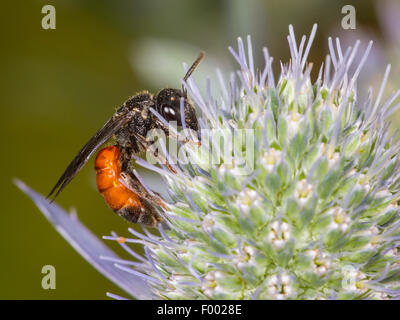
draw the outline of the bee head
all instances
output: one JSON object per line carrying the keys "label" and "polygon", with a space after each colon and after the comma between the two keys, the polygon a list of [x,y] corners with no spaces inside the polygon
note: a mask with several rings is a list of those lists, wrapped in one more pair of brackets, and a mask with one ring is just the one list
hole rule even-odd
{"label": "bee head", "polygon": [[[158,112],[163,116],[165,120],[170,121],[176,121],[178,126],[182,126],[183,118],[187,128],[191,129],[195,131],[199,134],[198,129],[198,122],[196,112],[194,107],[192,103],[188,99],[186,90],[183,85],[182,90],[169,88],[163,89],[158,93],[155,99],[156,103],[156,108]],[[202,60],[206,54],[204,52],[200,52],[200,54],[187,71],[183,79],[186,82]],[[184,100],[184,108],[181,112],[181,98],[185,99]],[[183,111],[183,115],[181,114]]]}
{"label": "bee head", "polygon": [[[182,126],[182,117],[184,120],[187,128],[191,129],[197,132],[198,130],[198,124],[196,112],[194,107],[187,97],[182,91],[178,89],[167,88],[161,90],[157,95],[155,99],[156,103],[156,108],[157,112],[161,114],[167,122],[176,121],[178,126]],[[180,103],[182,97],[184,99],[183,118],[181,112]]]}

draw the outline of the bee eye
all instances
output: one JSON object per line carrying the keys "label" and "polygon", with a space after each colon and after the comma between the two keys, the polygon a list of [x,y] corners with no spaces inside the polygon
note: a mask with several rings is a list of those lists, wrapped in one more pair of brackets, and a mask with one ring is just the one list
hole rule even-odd
{"label": "bee eye", "polygon": [[170,121],[176,120],[177,119],[177,115],[175,111],[171,106],[167,105],[163,105],[162,108],[162,114],[165,119],[165,120]]}

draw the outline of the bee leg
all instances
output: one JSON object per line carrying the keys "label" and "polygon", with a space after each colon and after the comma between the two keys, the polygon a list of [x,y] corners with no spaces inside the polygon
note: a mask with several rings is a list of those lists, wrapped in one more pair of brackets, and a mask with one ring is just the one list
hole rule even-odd
{"label": "bee leg", "polygon": [[169,208],[168,207],[158,194],[154,194],[153,190],[151,194],[142,184],[135,175],[126,171],[123,172],[121,172],[120,176],[120,180],[123,185],[133,192],[135,192],[140,198],[145,199],[151,203],[154,203],[159,206],[165,209]]}
{"label": "bee leg", "polygon": [[145,189],[137,178],[132,174],[126,171],[122,171],[120,174],[119,181],[133,194],[137,197],[137,202],[141,205],[129,205],[125,206],[117,211],[119,215],[130,222],[142,224],[155,227],[163,220],[155,206],[156,205],[166,208],[165,203],[159,198],[151,194]]}
{"label": "bee leg", "polygon": [[160,224],[163,220],[151,202],[148,201],[144,198],[139,197],[141,204],[140,212],[134,208],[130,206],[126,206],[116,211],[117,214],[128,221],[134,223],[142,224],[148,226],[155,227]]}
{"label": "bee leg", "polygon": [[147,142],[145,146],[144,146],[146,150],[151,152],[155,158],[157,158],[160,162],[161,163],[165,164],[168,169],[175,174],[177,173],[177,172],[173,166],[170,163],[167,158],[160,153],[157,147],[156,149],[153,144],[148,143]]}
{"label": "bee leg", "polygon": [[164,158],[165,164],[169,170],[175,174],[177,173],[177,172],[168,161],[168,160]]}
{"label": "bee leg", "polygon": [[198,146],[201,146],[201,143],[199,134],[197,132],[197,138],[192,136],[190,138],[178,132],[176,133],[172,132],[165,124],[161,123],[159,123],[159,127],[164,131],[167,136],[176,140],[179,142],[183,143],[187,143],[194,144]]}
{"label": "bee leg", "polygon": [[170,171],[176,174],[177,172],[174,168],[169,162],[159,151],[154,145],[154,141],[148,141],[143,137],[139,135],[137,135],[137,137],[139,140],[142,146],[146,151],[150,151],[153,155],[156,158],[162,163],[164,163]]}

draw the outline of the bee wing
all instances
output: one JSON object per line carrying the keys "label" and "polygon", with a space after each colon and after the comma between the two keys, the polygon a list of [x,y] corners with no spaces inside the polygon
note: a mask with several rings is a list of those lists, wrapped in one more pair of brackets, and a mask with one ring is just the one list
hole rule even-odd
{"label": "bee wing", "polygon": [[79,152],[66,169],[60,178],[50,192],[46,198],[50,198],[55,192],[55,194],[51,200],[52,203],[58,195],[66,186],[76,175],[80,170],[87,162],[96,150],[103,144],[115,133],[122,127],[131,119],[131,115],[126,114],[128,113],[124,113],[117,116],[112,117],[84,146]]}

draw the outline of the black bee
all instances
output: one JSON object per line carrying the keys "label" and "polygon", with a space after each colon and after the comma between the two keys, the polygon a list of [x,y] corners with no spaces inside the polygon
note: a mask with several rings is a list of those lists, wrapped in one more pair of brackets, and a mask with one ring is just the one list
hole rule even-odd
{"label": "black bee", "polygon": [[[171,88],[162,89],[158,94],[154,96],[147,92],[140,93],[127,100],[116,112],[112,117],[84,146],[68,166],[47,197],[52,202],[76,175],[94,153],[113,136],[117,144],[101,149],[96,158],[95,164],[97,185],[99,190],[112,210],[130,222],[139,223],[154,226],[160,222],[161,218],[154,205],[166,207],[162,200],[156,194],[150,194],[142,185],[134,174],[131,162],[132,156],[149,149],[151,141],[146,140],[147,133],[153,129],[162,129],[167,136],[171,136],[167,125],[151,111],[151,107],[155,110],[167,121],[176,121],[178,126],[182,126],[183,117],[187,128],[198,132],[198,122],[195,109],[186,92],[182,85],[182,90]],[[202,52],[184,76],[184,82],[188,79],[204,57],[204,53]],[[180,102],[182,97],[184,101],[184,115],[181,116]],[[173,168],[167,163],[167,167],[174,172]]]}

